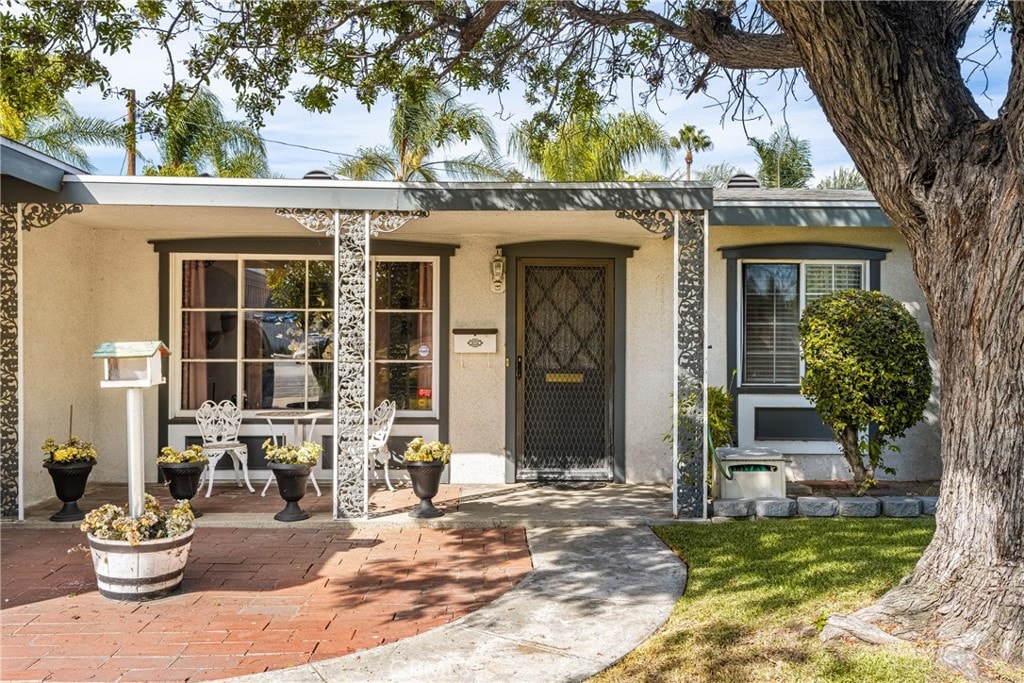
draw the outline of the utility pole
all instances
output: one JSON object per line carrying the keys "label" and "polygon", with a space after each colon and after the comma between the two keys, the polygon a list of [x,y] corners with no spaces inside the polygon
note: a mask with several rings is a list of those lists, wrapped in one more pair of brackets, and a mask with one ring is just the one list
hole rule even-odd
{"label": "utility pole", "polygon": [[127,175],[134,176],[136,168],[136,108],[135,89],[129,89],[125,91],[127,99]]}

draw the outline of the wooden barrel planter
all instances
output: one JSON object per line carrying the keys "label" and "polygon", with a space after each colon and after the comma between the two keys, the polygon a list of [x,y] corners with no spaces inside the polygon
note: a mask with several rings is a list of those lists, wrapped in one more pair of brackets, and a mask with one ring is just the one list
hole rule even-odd
{"label": "wooden barrel planter", "polygon": [[90,534],[88,540],[100,594],[110,599],[132,601],[145,601],[163,597],[177,590],[181,585],[193,535],[195,529],[189,529],[186,533],[170,538],[144,540],[135,546],[126,541],[97,539]]}

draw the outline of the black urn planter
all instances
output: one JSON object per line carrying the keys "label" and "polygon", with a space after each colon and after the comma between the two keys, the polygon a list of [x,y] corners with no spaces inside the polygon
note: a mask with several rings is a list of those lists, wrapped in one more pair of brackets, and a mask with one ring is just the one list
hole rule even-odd
{"label": "black urn planter", "polygon": [[442,474],[445,466],[443,463],[429,462],[405,461],[405,465],[411,481],[414,493],[420,500],[419,506],[408,513],[411,518],[435,518],[445,514],[434,506],[431,499],[437,495]]}
{"label": "black urn planter", "polygon": [[[159,463],[158,466],[161,473],[168,483],[170,496],[176,500],[191,500],[198,492],[200,479],[208,464],[204,462],[184,462],[180,463]],[[197,518],[203,514],[193,508],[193,513]]]}
{"label": "black urn planter", "polygon": [[79,521],[84,519],[85,513],[78,508],[77,502],[84,494],[89,475],[95,463],[83,462],[44,462],[44,466],[49,473],[53,481],[56,496],[62,501],[63,507],[48,519],[55,522],[72,521]]}
{"label": "black urn planter", "polygon": [[275,520],[285,522],[301,521],[310,517],[309,513],[301,509],[298,505],[298,501],[304,497],[311,468],[309,465],[268,463],[277,481],[279,494],[286,503],[286,507],[273,516]]}

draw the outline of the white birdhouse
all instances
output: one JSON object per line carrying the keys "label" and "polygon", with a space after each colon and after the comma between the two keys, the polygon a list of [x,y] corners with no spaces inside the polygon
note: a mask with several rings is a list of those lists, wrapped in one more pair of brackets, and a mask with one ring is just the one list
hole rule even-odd
{"label": "white birdhouse", "polygon": [[155,386],[165,382],[161,367],[161,356],[171,355],[169,349],[160,341],[144,341],[140,342],[106,342],[101,344],[93,354],[93,358],[102,358],[104,362],[104,373],[101,388],[135,388]]}

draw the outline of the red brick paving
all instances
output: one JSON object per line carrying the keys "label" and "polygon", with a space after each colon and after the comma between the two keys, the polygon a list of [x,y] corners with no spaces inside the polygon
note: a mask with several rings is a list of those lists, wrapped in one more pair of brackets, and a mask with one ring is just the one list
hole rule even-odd
{"label": "red brick paving", "polygon": [[4,528],[1,536],[0,623],[2,630],[0,676],[3,680],[72,681],[197,681],[261,672],[329,658],[408,637],[458,618],[490,602],[521,580],[532,569],[524,529],[296,529],[247,529],[197,528],[181,594],[148,603],[115,602],[99,596],[90,560],[85,552],[68,552],[85,540],[81,531]]}

